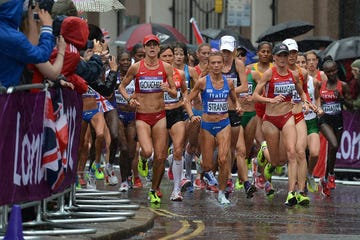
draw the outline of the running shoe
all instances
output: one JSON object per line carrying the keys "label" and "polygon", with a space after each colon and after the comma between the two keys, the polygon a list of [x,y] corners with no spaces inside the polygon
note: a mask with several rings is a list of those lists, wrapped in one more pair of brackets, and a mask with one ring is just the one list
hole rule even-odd
{"label": "running shoe", "polygon": [[277,166],[276,168],[275,166],[274,173],[275,175],[280,176],[284,175],[285,173],[285,169],[284,168],[286,167],[282,166]]}
{"label": "running shoe", "polygon": [[306,195],[304,192],[298,192],[300,193],[296,193],[296,197],[297,203],[298,204],[302,206],[306,206],[309,205],[310,201],[310,198],[307,196]]}
{"label": "running shoe", "polygon": [[207,171],[209,172],[205,172],[204,177],[205,182],[209,185],[218,185],[218,182],[214,175],[215,174],[211,171]]}
{"label": "running shoe", "polygon": [[118,184],[118,179],[115,174],[115,172],[113,166],[109,164],[105,168],[105,183],[109,185],[113,186]]}
{"label": "running shoe", "polygon": [[269,198],[273,198],[275,194],[275,191],[272,185],[269,181],[266,181],[265,183],[265,187],[264,187],[266,195]]}
{"label": "running shoe", "polygon": [[161,191],[160,192],[160,188],[159,187],[156,191],[157,196],[160,198],[162,198],[163,195]]}
{"label": "running shoe", "polygon": [[240,182],[239,178],[236,178],[235,186],[235,190],[239,190],[244,188],[244,186],[243,182]]}
{"label": "running shoe", "polygon": [[139,155],[138,167],[138,171],[141,176],[146,177],[148,174],[149,169],[148,168],[148,163],[147,159],[142,157]]}
{"label": "running shoe", "polygon": [[86,187],[87,184],[86,181],[83,176],[79,175],[78,176],[78,183],[79,183],[81,187]]}
{"label": "running shoe", "polygon": [[135,177],[133,180],[133,188],[142,188],[143,186],[142,182],[141,181],[140,177]]}
{"label": "running shoe", "polygon": [[248,181],[245,181],[244,184],[245,191],[247,198],[252,198],[254,193],[256,192],[256,187]]}
{"label": "running shoe", "polygon": [[103,180],[105,178],[104,173],[101,167],[100,168],[100,164],[95,164],[95,162],[94,162],[91,167],[91,170],[94,174],[96,179],[99,180]]}
{"label": "running shoe", "polygon": [[264,149],[267,148],[267,143],[264,141],[261,145],[257,155],[257,162],[259,166],[264,167],[267,162],[264,154]]}
{"label": "running shoe", "polygon": [[331,193],[331,191],[328,187],[328,184],[325,178],[321,178],[320,181],[320,185],[321,183],[322,189],[321,194],[325,197],[330,197]]}
{"label": "running shoe", "polygon": [[169,166],[167,173],[169,181],[170,180],[174,180],[174,176],[172,170],[171,166],[170,168]]}
{"label": "running shoe", "polygon": [[218,194],[218,200],[221,205],[226,205],[230,204],[230,202],[226,197],[224,192],[220,191]]}
{"label": "running shoe", "polygon": [[225,191],[229,193],[233,193],[234,191],[234,184],[232,179],[228,179],[227,182],[226,190]]}
{"label": "running shoe", "polygon": [[286,200],[285,205],[289,206],[293,206],[297,204],[297,198],[294,192],[289,192]]}
{"label": "running shoe", "polygon": [[150,203],[159,204],[161,203],[161,199],[158,196],[156,192],[157,191],[151,190],[150,190],[148,194],[148,201],[149,199]]}
{"label": "running shoe", "polygon": [[216,193],[220,191],[219,190],[216,185],[208,185],[207,183],[206,187],[206,191],[207,189],[208,191]]}
{"label": "running shoe", "polygon": [[198,189],[204,189],[205,187],[205,183],[202,179],[198,178],[196,178],[194,182],[194,187]]}
{"label": "running shoe", "polygon": [[170,195],[170,200],[173,201],[182,201],[183,199],[182,194],[181,196],[181,192],[172,192],[171,197]]}
{"label": "running shoe", "polygon": [[86,184],[86,188],[89,189],[96,189],[96,182],[95,177],[91,171],[90,172],[90,173],[85,174]]}
{"label": "running shoe", "polygon": [[330,175],[328,176],[328,180],[327,187],[330,189],[335,189],[336,187],[335,179],[335,175]]}
{"label": "running shoe", "polygon": [[183,178],[180,183],[180,186],[181,192],[185,192],[188,188],[192,186],[192,185],[191,181],[186,178]]}
{"label": "running shoe", "polygon": [[318,186],[313,176],[308,176],[307,179],[307,189],[311,192],[313,193],[318,192]]}
{"label": "running shoe", "polygon": [[264,176],[262,175],[257,175],[259,176],[255,176],[255,187],[258,189],[264,189],[265,187],[266,180]]}
{"label": "running shoe", "polygon": [[119,190],[121,192],[127,192],[129,189],[129,185],[127,181],[125,181],[121,183]]}
{"label": "running shoe", "polygon": [[274,167],[269,163],[268,162],[265,166],[264,171],[264,176],[266,180],[271,181],[271,180],[275,167]]}

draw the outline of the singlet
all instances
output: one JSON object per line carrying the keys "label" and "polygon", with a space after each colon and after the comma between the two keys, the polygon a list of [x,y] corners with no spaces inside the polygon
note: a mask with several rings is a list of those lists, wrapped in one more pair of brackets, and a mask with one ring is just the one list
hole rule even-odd
{"label": "singlet", "polygon": [[87,92],[83,93],[82,96],[84,98],[96,98],[97,96],[97,95],[96,91],[89,86],[88,85],[88,89]]}
{"label": "singlet", "polygon": [[227,100],[229,95],[230,90],[227,81],[225,77],[223,75],[223,79],[224,83],[222,89],[215,89],[212,84],[211,80],[210,75],[206,75],[206,83],[204,91],[203,90],[201,94],[204,113],[209,114],[224,114],[228,112],[228,104]]}
{"label": "singlet", "polygon": [[[308,84],[307,84],[309,96],[310,97],[310,101],[314,104],[315,104],[315,91],[314,82],[314,78],[309,75],[308,78]],[[309,120],[313,119],[317,117],[317,114],[310,108],[308,113],[306,114],[305,115],[305,120]]]}
{"label": "singlet", "polygon": [[236,69],[235,60],[233,60],[231,67],[231,68],[227,73],[223,72],[222,71],[223,77],[224,75],[227,79],[232,81],[234,85],[235,88],[241,85],[240,79],[238,73]]}
{"label": "singlet", "polygon": [[[263,73],[258,70],[258,63],[255,63],[252,68],[252,70],[254,70],[259,73],[260,77],[262,77]],[[269,65],[269,68],[272,68],[273,66],[273,65],[271,62]]]}
{"label": "singlet", "polygon": [[191,84],[191,78],[189,70],[189,67],[186,63],[184,66],[185,79],[186,85],[189,91],[192,87]]}
{"label": "singlet", "polygon": [[291,101],[294,89],[295,89],[294,79],[292,74],[290,70],[288,68],[287,71],[289,73],[284,76],[279,75],[277,71],[276,67],[272,67],[272,77],[270,81],[266,84],[265,95],[266,97],[273,98],[279,95],[283,95],[285,97],[285,101]]}
{"label": "singlet", "polygon": [[178,69],[174,68],[173,69],[173,80],[175,84],[176,89],[178,93],[176,98],[172,98],[169,94],[168,92],[164,92],[164,100],[165,104],[167,104],[179,102],[181,95],[181,85],[182,81],[180,73]]}
{"label": "singlet", "polygon": [[342,105],[340,101],[340,95],[342,95],[342,82],[338,80],[336,86],[336,93],[335,90],[331,90],[327,89],[327,81],[322,82],[320,90],[321,106],[325,114],[332,115],[340,114],[342,110]]}
{"label": "singlet", "polygon": [[248,84],[248,92],[246,93],[239,93],[239,97],[244,97],[248,95],[253,95],[253,91],[255,90],[257,84],[254,79],[251,73],[251,70],[250,69],[246,69],[246,73]]}
{"label": "singlet", "polygon": [[135,92],[138,93],[155,93],[162,92],[162,88],[161,90],[160,84],[166,82],[166,74],[165,69],[161,60],[159,60],[159,67],[156,69],[150,70],[145,67],[144,59],[143,58],[140,62],[140,66],[138,71],[136,75],[135,76]]}
{"label": "singlet", "polygon": [[[115,91],[115,95],[116,103],[119,104],[124,105],[128,105],[128,103],[127,101],[118,90],[117,88]],[[133,79],[126,87],[125,89],[128,95],[131,96],[135,91],[135,80]]]}
{"label": "singlet", "polygon": [[201,70],[199,65],[197,65],[194,67],[196,71],[198,74],[198,76],[200,76],[202,72],[202,70]]}
{"label": "singlet", "polygon": [[[308,91],[308,86],[304,80],[304,76],[303,76],[301,68],[297,66],[297,70],[299,74],[299,79],[302,84],[302,88],[307,97],[308,100],[310,100],[310,97]],[[302,101],[301,98],[296,89],[294,89],[293,93],[293,97],[292,99],[294,103],[300,103]]]}

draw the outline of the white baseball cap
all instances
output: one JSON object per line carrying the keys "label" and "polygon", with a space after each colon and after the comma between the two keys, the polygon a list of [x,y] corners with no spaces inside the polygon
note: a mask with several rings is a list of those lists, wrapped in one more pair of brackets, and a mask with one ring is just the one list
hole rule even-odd
{"label": "white baseball cap", "polygon": [[230,50],[228,51],[233,52],[236,46],[236,39],[232,36],[227,35],[222,37],[221,36],[220,43],[220,50]]}
{"label": "white baseball cap", "polygon": [[286,45],[287,45],[289,51],[295,50],[298,51],[298,47],[297,42],[293,39],[292,39],[288,38],[290,39],[285,39],[282,43]]}

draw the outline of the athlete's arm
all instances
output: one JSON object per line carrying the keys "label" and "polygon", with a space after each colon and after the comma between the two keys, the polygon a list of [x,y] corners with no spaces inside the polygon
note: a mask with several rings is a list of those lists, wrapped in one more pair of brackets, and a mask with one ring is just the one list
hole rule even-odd
{"label": "athlete's arm", "polygon": [[246,71],[244,63],[239,59],[237,58],[236,57],[235,62],[236,70],[240,79],[241,85],[235,88],[236,92],[236,94],[243,93],[247,93],[248,91],[248,85]]}
{"label": "athlete's arm", "polygon": [[138,101],[135,99],[136,97],[134,93],[133,96],[130,97],[127,93],[125,88],[135,77],[139,69],[140,63],[141,62],[134,63],[136,64],[131,65],[122,81],[121,82],[118,89],[119,91],[122,95],[128,102],[131,105],[135,106],[139,106],[140,105]]}

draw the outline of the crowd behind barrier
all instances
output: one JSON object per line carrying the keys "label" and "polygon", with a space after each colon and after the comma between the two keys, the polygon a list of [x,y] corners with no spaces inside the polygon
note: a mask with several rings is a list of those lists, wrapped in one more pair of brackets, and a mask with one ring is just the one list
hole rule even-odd
{"label": "crowd behind barrier", "polygon": [[[0,184],[0,206],[10,204],[40,200],[62,191],[71,186],[75,181],[81,120],[82,108],[82,102],[81,95],[69,89],[47,89],[38,93],[32,93],[24,91],[15,91],[9,94],[0,94],[0,124],[1,128],[0,143],[0,157],[2,180]],[[61,130],[65,130],[65,135],[61,135]],[[23,88],[17,86],[15,90]]]}

